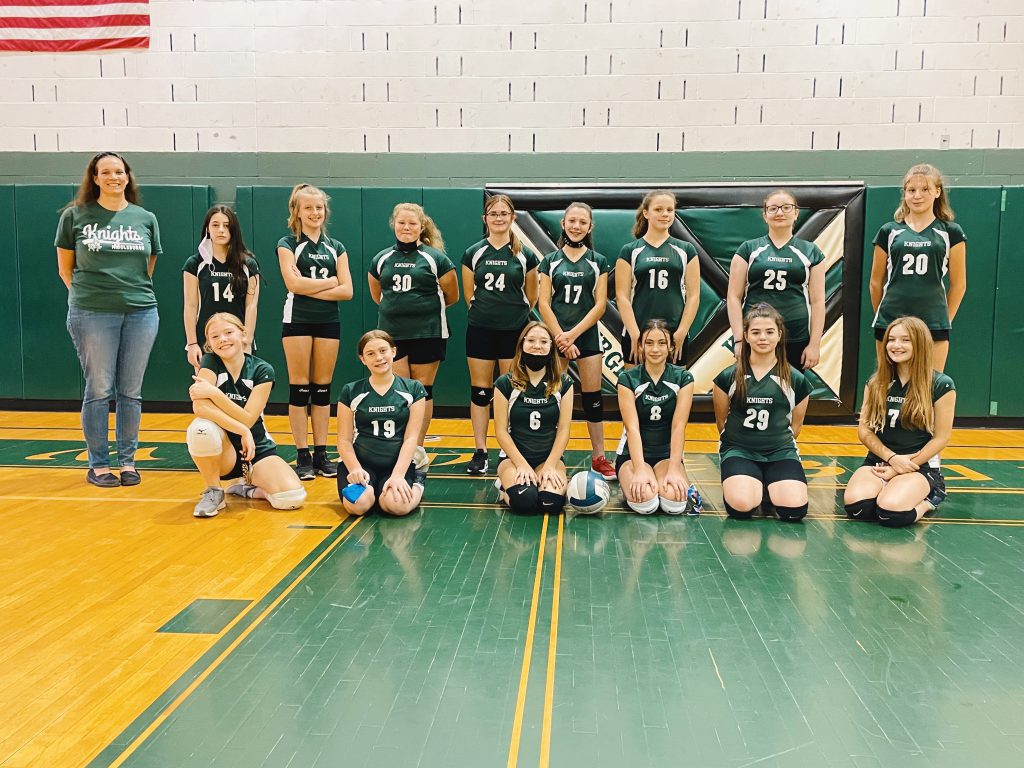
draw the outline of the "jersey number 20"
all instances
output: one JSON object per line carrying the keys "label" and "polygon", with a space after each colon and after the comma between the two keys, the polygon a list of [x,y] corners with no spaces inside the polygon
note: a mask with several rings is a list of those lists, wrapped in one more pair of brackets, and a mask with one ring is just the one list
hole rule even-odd
{"label": "jersey number 20", "polygon": [[911,275],[915,274],[922,275],[926,274],[928,269],[928,253],[915,254],[909,253],[903,255],[903,266],[902,273],[905,275]]}

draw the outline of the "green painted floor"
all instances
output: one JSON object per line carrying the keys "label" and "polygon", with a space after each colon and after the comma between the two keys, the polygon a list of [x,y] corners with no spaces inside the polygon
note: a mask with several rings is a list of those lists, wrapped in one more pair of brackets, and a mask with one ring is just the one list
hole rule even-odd
{"label": "green painted floor", "polygon": [[[934,522],[897,531],[835,517],[837,495],[856,459],[806,457],[847,472],[812,479],[812,518],[796,526],[760,518],[748,523],[724,520],[715,510],[720,498],[712,456],[697,456],[691,466],[710,504],[702,518],[641,517],[616,513],[567,521],[558,560],[558,520],[548,520],[538,602],[532,604],[543,519],[513,517],[497,509],[492,485],[439,467],[428,483],[429,506],[409,520],[367,518],[342,539],[343,523],[316,552],[328,554],[221,663],[200,662],[210,674],[122,764],[133,767],[314,768],[508,765],[532,606],[537,616],[516,765],[590,768],[627,766],[904,768],[1024,765],[1024,521],[1016,462],[969,461],[969,471],[989,479],[950,480],[953,492]],[[105,767],[158,714],[160,701],[92,764]],[[559,602],[552,698],[545,704],[555,591]],[[552,727],[549,753],[540,747],[545,717]]]}

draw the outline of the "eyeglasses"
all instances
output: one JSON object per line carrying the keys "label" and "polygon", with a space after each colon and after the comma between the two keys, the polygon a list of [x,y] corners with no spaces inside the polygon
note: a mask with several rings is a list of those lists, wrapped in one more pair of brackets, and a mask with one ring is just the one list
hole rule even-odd
{"label": "eyeglasses", "polygon": [[512,212],[508,211],[501,212],[497,211],[491,211],[486,213],[486,218],[497,219],[502,219],[511,217],[513,215]]}
{"label": "eyeglasses", "polygon": [[787,214],[791,213],[798,207],[794,204],[788,203],[789,204],[777,205],[769,205],[765,207],[765,212],[770,215],[774,215],[780,211]]}

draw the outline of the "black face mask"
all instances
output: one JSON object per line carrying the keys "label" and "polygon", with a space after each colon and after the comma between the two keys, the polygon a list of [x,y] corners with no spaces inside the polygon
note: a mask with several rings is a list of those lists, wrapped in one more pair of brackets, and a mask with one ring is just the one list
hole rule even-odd
{"label": "black face mask", "polygon": [[575,248],[579,248],[585,246],[586,235],[582,241],[573,241],[564,228],[563,227],[561,234],[564,241],[567,246]]}
{"label": "black face mask", "polygon": [[408,243],[400,241],[396,241],[396,250],[403,253],[411,253],[416,251],[419,247],[417,242]]}
{"label": "black face mask", "polygon": [[539,371],[544,370],[551,358],[551,353],[543,354],[544,355],[530,353],[523,351],[520,356],[522,363],[528,370],[535,371]]}

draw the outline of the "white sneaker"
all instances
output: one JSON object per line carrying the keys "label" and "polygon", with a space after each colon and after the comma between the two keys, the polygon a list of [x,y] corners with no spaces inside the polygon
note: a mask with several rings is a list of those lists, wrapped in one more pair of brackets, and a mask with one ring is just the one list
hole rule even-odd
{"label": "white sneaker", "polygon": [[194,517],[199,518],[210,518],[216,516],[220,510],[224,509],[226,505],[224,491],[219,488],[214,488],[210,487],[204,491],[199,501],[196,505],[193,512]]}
{"label": "white sneaker", "polygon": [[418,446],[414,452],[413,461],[417,470],[421,470],[426,469],[429,465],[431,460],[424,447]]}

